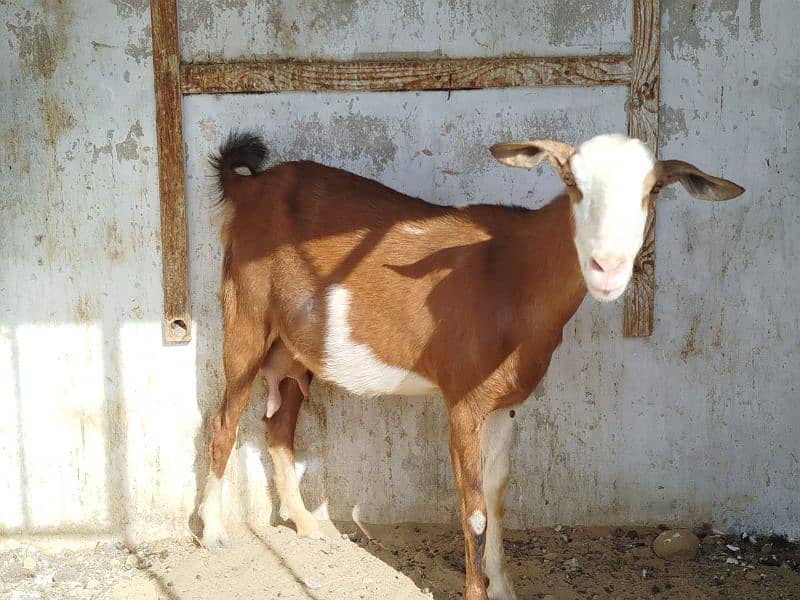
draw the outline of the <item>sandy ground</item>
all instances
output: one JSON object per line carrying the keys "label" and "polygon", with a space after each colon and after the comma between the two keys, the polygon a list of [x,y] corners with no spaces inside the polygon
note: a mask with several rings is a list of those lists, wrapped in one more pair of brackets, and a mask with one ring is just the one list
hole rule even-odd
{"label": "sandy ground", "polygon": [[[195,599],[412,599],[423,598],[448,599],[461,597],[463,560],[461,533],[449,527],[428,525],[368,526],[361,530],[353,524],[328,525],[324,540],[299,539],[288,527],[266,528],[263,532],[242,531],[233,535],[231,547],[210,553],[192,541],[168,540],[128,547],[121,543],[100,543],[91,548],[54,552],[26,543],[0,553],[0,598]],[[660,530],[642,527],[606,528],[552,528],[507,532],[506,546],[512,578],[521,599],[625,598],[723,599],[800,598],[800,546],[779,539],[745,539],[698,530],[702,548],[698,559],[669,563],[655,556],[650,546]]]}

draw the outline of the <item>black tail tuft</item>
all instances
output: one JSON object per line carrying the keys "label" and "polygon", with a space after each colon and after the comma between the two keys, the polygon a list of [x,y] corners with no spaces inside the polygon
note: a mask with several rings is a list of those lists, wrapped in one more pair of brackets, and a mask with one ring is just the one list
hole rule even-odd
{"label": "black tail tuft", "polygon": [[225,186],[227,180],[241,175],[235,170],[243,167],[247,168],[251,174],[255,174],[260,170],[268,155],[268,150],[261,137],[253,132],[244,132],[232,131],[221,145],[217,153],[210,156],[209,161],[216,173],[220,202],[224,198]]}

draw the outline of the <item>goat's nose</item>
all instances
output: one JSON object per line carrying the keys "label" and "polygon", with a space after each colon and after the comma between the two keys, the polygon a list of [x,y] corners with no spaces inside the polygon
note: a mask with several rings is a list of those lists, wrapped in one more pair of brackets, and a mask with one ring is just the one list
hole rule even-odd
{"label": "goat's nose", "polygon": [[624,265],[625,261],[624,257],[616,256],[606,256],[600,257],[592,256],[590,262],[592,270],[609,275],[611,275],[621,270]]}

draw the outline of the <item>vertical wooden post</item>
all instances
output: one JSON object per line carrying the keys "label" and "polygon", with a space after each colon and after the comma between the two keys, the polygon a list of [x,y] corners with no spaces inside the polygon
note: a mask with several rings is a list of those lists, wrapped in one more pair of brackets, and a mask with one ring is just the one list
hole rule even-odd
{"label": "vertical wooden post", "polygon": [[[633,71],[630,92],[628,132],[630,136],[639,138],[650,147],[655,155],[658,151],[658,128],[660,71],[659,67],[660,31],[660,0],[633,0]],[[646,224],[643,248],[635,261],[632,279],[625,296],[623,332],[626,337],[641,337],[652,334],[655,286],[654,270],[655,250],[655,207],[651,205]]]}
{"label": "vertical wooden post", "polygon": [[151,0],[154,85],[155,89],[162,249],[163,301],[163,338],[165,343],[177,343],[188,342],[191,337],[191,326],[188,308],[188,279],[184,168],[181,104],[182,100],[178,38],[176,0]]}

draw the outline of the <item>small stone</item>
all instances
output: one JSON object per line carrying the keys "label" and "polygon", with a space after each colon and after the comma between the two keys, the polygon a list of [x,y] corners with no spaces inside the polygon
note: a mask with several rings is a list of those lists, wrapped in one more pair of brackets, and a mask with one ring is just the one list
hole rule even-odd
{"label": "small stone", "polygon": [[130,569],[136,567],[138,562],[138,559],[136,555],[130,554],[132,555],[128,555],[125,561],[124,566],[126,569]]}
{"label": "small stone", "polygon": [[312,578],[304,578],[303,581],[304,585],[310,589],[314,590],[320,588],[322,584],[319,580]]}
{"label": "small stone", "polygon": [[745,578],[746,580],[754,582],[758,582],[762,580],[762,575],[756,571],[754,570],[750,570],[745,574]]}
{"label": "small stone", "polygon": [[89,589],[95,589],[100,586],[100,582],[98,580],[94,579],[89,579],[86,584],[86,588]]}
{"label": "small stone", "polygon": [[773,544],[771,543],[766,543],[761,547],[760,551],[760,555],[767,555],[771,553],[773,549]]}
{"label": "small stone", "polygon": [[34,579],[34,584],[41,586],[49,584],[55,581],[55,571],[50,571],[37,574]]}
{"label": "small stone", "polygon": [[626,533],[626,537],[629,539],[636,539],[640,536],[636,530],[631,529]]}
{"label": "small stone", "polygon": [[699,543],[697,536],[691,531],[684,529],[677,529],[673,530],[668,530],[660,534],[653,543],[653,550],[657,556],[666,560],[685,560],[695,558],[697,554]]}
{"label": "small stone", "polygon": [[36,569],[38,563],[35,557],[31,556],[26,556],[23,560],[23,567],[28,570],[32,571]]}

